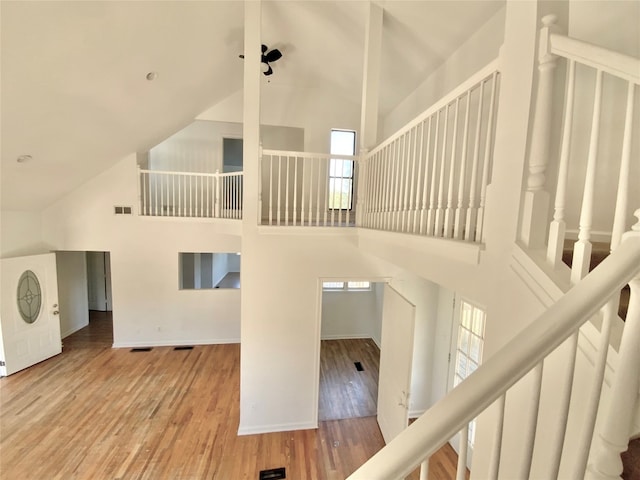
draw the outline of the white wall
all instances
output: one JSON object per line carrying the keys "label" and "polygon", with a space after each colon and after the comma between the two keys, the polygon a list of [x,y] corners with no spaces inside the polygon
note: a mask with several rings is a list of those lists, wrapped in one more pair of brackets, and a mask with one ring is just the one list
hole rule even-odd
{"label": "white wall", "polygon": [[377,284],[373,283],[370,291],[322,291],[322,314],[321,339],[372,338],[380,346],[379,342],[381,335],[381,312],[379,308]]}
{"label": "white wall", "polygon": [[[358,130],[360,125],[360,98],[339,97],[339,91],[332,95],[327,95],[326,91],[320,88],[305,88],[289,85],[267,84],[265,81],[262,85],[261,120],[263,124],[304,128],[304,151],[310,152],[329,153],[330,141],[330,129],[335,128]],[[238,91],[218,104],[214,105],[197,117],[201,119],[229,122],[242,122],[243,97],[242,91]],[[265,138],[262,145],[266,148],[276,148],[266,146]]]}
{"label": "white wall", "polygon": [[497,57],[503,41],[504,31],[505,8],[499,11],[479,29],[452,55],[436,70],[428,77],[422,83],[416,90],[409,95],[387,115],[381,120],[379,129],[381,136],[380,140],[387,138],[464,81]]}
{"label": "white wall", "polygon": [[[194,122],[151,149],[149,153],[148,168],[154,170],[206,173],[213,173],[217,171],[223,172],[223,138],[242,138],[242,123],[215,121],[201,116]],[[269,125],[263,125],[261,131],[262,148],[300,151],[304,146],[304,129],[300,128]]]}
{"label": "white wall", "polygon": [[43,212],[43,239],[56,250],[111,251],[111,264],[114,334],[114,346],[201,344],[240,341],[240,292],[235,289],[193,290],[179,290],[178,252],[224,251],[241,251],[241,243],[237,228],[229,223],[157,219],[113,214],[113,205],[136,204],[136,155],[129,155],[111,168],[57,202]]}
{"label": "white wall", "polygon": [[39,212],[34,212],[2,210],[0,213],[0,258],[6,258],[50,252],[42,240],[41,216]]}
{"label": "white wall", "polygon": [[57,251],[56,256],[59,310],[61,337],[64,338],[89,324],[89,313],[87,282],[87,265],[85,252],[69,252]]}
{"label": "white wall", "polygon": [[397,269],[359,251],[353,229],[306,229],[307,234],[296,235],[282,229],[261,229],[262,234],[244,231],[242,256],[242,294],[244,298],[242,312],[241,413],[240,432],[244,434],[270,431],[314,428],[317,424],[317,413],[319,366],[319,344],[321,328],[320,307],[322,301],[321,278],[385,278],[393,275]]}

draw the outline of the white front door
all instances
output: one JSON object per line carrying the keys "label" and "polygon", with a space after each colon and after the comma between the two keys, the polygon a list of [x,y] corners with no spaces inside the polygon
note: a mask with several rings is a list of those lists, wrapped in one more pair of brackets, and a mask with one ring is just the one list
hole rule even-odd
{"label": "white front door", "polygon": [[4,365],[0,364],[0,376],[6,376],[28,367],[62,352],[58,304],[58,296],[56,262],[55,253],[40,255],[2,259],[0,265],[1,294],[0,321],[0,356]]}
{"label": "white front door", "polygon": [[378,406],[378,422],[385,441],[387,444],[407,427],[413,351],[415,316],[415,306],[407,300],[389,285],[385,285],[384,294],[379,379]]}

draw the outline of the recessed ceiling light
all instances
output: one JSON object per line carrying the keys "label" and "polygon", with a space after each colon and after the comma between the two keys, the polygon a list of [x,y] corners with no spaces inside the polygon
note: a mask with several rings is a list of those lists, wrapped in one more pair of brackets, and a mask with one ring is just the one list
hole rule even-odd
{"label": "recessed ceiling light", "polygon": [[158,75],[157,72],[153,72],[153,71],[146,74],[146,78],[148,81],[152,81],[156,79]]}
{"label": "recessed ceiling light", "polygon": [[30,155],[19,155],[21,156],[17,157],[17,162],[19,163],[23,163],[32,159],[32,156]]}

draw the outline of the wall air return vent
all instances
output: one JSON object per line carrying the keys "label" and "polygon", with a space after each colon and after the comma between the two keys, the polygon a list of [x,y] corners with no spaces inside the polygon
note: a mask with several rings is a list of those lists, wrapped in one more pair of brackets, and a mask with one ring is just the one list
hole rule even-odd
{"label": "wall air return vent", "polygon": [[132,215],[132,207],[130,206],[114,206],[114,213],[117,215]]}

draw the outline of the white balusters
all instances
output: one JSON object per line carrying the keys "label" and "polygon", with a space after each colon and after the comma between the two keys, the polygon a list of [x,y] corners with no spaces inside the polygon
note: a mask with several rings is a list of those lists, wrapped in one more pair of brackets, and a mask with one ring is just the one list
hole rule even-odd
{"label": "white balusters", "polygon": [[517,478],[522,479],[528,479],[530,477],[537,426],[539,408],[543,373],[543,362],[539,362],[532,370],[532,390],[529,398],[530,402],[528,408],[528,413],[526,417],[522,436],[524,445],[523,452],[523,456],[518,473]]}
{"label": "white balusters", "polygon": [[467,162],[467,148],[470,111],[471,95],[471,91],[468,91],[467,93],[462,146],[458,190],[458,203],[455,213],[454,226],[454,230],[453,234],[454,238],[459,239],[463,238],[464,210],[464,201],[466,174]]}
{"label": "white balusters", "polygon": [[459,439],[459,447],[457,467],[456,480],[466,480],[467,461],[469,440],[469,425],[465,424],[460,432]]}
{"label": "white balusters", "polygon": [[506,394],[502,394],[496,402],[498,417],[495,425],[493,447],[491,453],[488,475],[488,480],[497,480],[499,475],[500,461],[502,449],[502,442],[505,410]]}
{"label": "white balusters", "polygon": [[587,162],[587,166],[580,218],[580,225],[578,239],[574,246],[571,277],[571,281],[575,284],[588,273],[591,258],[592,246],[590,242],[595,192],[596,178],[597,157],[600,131],[600,117],[602,93],[602,77],[603,73],[599,70],[596,75],[596,81],[589,148]]}
{"label": "white balusters", "polygon": [[443,231],[443,238],[449,238],[453,235],[453,231],[454,211],[453,207],[454,191],[454,180],[456,172],[456,158],[458,139],[458,128],[459,98],[457,98],[454,106],[455,112],[453,124],[453,129],[451,145],[451,153],[448,167],[449,173],[447,192],[447,199]]}
{"label": "white balusters", "polygon": [[437,194],[437,206],[436,210],[434,231],[433,235],[437,237],[442,236],[444,225],[444,183],[446,167],[447,140],[449,109],[449,105],[445,105],[445,109],[443,134],[441,148],[440,166],[439,171],[440,171]]}
{"label": "white balusters", "polygon": [[[640,299],[640,274],[630,281],[631,295],[629,307],[619,350],[617,367],[610,391],[608,409],[597,436],[593,459],[590,463],[587,479],[619,479],[622,472],[622,463],[619,454],[627,449],[632,421],[637,404],[638,392],[640,385],[640,376],[637,369],[640,364]],[[632,227],[632,231],[623,235],[622,241],[640,238],[640,208],[634,213],[638,219],[637,223]]]}
{"label": "white balusters", "polygon": [[483,238],[484,217],[484,213],[486,202],[486,197],[487,187],[489,183],[489,171],[491,160],[492,151],[491,150],[492,146],[494,114],[495,106],[495,100],[497,93],[497,85],[498,75],[495,71],[492,77],[492,87],[490,101],[490,106],[487,124],[487,132],[485,138],[485,147],[483,159],[483,167],[481,181],[481,186],[479,206],[477,216],[475,238],[475,242],[481,242]]}

